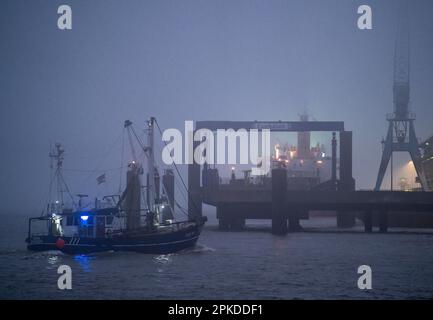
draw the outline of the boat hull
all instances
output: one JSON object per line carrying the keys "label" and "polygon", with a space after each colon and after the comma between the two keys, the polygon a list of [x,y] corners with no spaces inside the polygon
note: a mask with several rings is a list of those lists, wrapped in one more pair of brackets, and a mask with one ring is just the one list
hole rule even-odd
{"label": "boat hull", "polygon": [[187,228],[173,232],[159,233],[159,232],[148,234],[129,236],[121,236],[106,238],[67,237],[47,236],[33,236],[29,241],[27,248],[32,251],[38,251],[59,250],[68,254],[78,254],[99,252],[108,251],[128,251],[153,254],[162,254],[173,253],[185,249],[193,247],[196,243],[202,229],[198,226],[192,226]]}

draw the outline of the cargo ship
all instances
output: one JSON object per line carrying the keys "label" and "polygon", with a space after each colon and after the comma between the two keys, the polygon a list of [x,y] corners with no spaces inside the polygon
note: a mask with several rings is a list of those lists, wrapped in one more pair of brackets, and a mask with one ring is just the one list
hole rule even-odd
{"label": "cargo ship", "polygon": [[421,164],[426,180],[426,186],[424,186],[426,190],[424,191],[433,191],[433,136],[432,136],[426,140],[422,143],[421,144],[422,155]]}

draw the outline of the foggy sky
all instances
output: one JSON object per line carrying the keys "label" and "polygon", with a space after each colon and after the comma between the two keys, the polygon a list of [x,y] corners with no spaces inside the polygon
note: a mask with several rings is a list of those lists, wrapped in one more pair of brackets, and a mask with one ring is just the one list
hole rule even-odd
{"label": "foggy sky", "polygon": [[[354,174],[358,188],[373,188],[381,155],[380,141],[387,131],[386,114],[392,112],[393,56],[397,17],[397,0],[329,0],[265,1],[247,0],[109,1],[41,0],[37,1],[7,0],[0,3],[0,191],[3,213],[10,212],[37,214],[42,209],[48,189],[49,173],[48,155],[50,143],[62,142],[66,149],[65,168],[85,170],[117,168],[120,164],[120,138],[124,119],[130,119],[142,128],[147,117],[156,116],[162,126],[183,129],[184,120],[298,120],[298,115],[306,109],[318,120],[344,121],[346,129],[354,132]],[[433,2],[429,0],[410,0],[411,34],[411,109],[417,114],[416,127],[418,136],[424,139],[433,134]],[[64,172],[74,193],[85,192],[96,193],[96,173]],[[73,31],[60,31],[57,27],[57,9],[60,4],[70,4],[73,12]],[[357,7],[366,3],[373,8],[373,31],[357,30]],[[112,187],[119,183],[113,172]],[[401,164],[408,160],[402,156]]]}

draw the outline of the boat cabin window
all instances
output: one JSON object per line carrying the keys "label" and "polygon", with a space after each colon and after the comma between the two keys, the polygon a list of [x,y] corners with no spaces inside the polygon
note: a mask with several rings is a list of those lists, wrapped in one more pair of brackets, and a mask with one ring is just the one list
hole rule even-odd
{"label": "boat cabin window", "polygon": [[112,216],[106,216],[106,223],[107,225],[111,225],[113,222],[114,217]]}
{"label": "boat cabin window", "polygon": [[80,217],[70,215],[66,217],[66,225],[69,226],[78,226],[80,218]]}
{"label": "boat cabin window", "polygon": [[82,237],[94,237],[94,217],[90,215],[80,215],[82,216],[78,217],[79,221],[79,226],[78,224],[79,230],[79,235]]}
{"label": "boat cabin window", "polygon": [[74,225],[74,217],[72,216],[67,216],[66,220],[66,224],[67,226],[71,226]]}

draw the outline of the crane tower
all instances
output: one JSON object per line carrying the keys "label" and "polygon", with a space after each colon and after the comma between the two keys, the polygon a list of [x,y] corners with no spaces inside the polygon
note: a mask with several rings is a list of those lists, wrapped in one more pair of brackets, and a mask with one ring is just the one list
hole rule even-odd
{"label": "crane tower", "polygon": [[394,108],[393,113],[387,115],[387,120],[389,124],[388,130],[386,138],[383,142],[383,152],[375,187],[375,190],[380,190],[381,185],[389,162],[394,152],[409,152],[422,187],[424,188],[426,185],[421,165],[421,155],[414,125],[415,114],[409,111],[410,93],[410,37],[409,28],[408,5],[406,1],[400,2],[399,19],[397,30],[397,36],[395,44],[394,59],[393,98]]}

